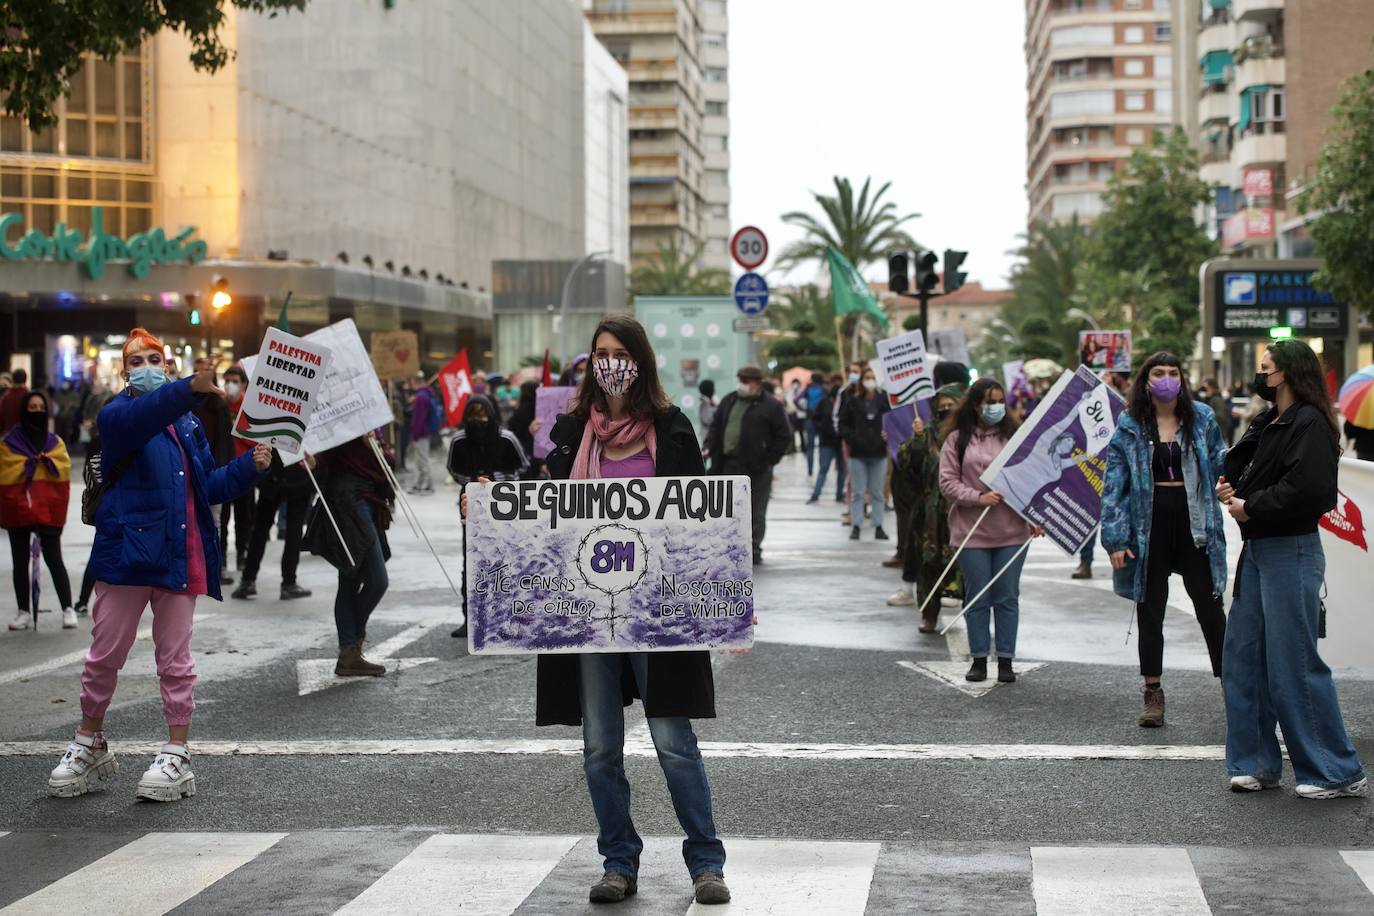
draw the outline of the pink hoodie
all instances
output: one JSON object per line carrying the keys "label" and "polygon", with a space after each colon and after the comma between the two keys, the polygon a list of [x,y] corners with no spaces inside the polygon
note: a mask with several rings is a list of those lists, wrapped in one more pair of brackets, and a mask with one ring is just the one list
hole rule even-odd
{"label": "pink hoodie", "polygon": [[[1008,442],[997,429],[976,426],[969,440],[961,467],[958,455],[958,432],[953,432],[947,436],[941,452],[939,482],[941,491],[951,505],[949,516],[952,546],[959,547],[985,508],[977,502],[981,494],[990,491],[979,478]],[[993,506],[966,545],[972,548],[991,548],[1022,545],[1030,536],[1031,530],[1027,523],[1005,504]]]}

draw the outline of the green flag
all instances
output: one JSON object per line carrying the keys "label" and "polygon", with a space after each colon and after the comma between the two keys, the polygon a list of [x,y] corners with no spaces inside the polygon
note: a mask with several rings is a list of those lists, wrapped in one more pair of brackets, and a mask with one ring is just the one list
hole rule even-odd
{"label": "green flag", "polygon": [[280,330],[286,333],[291,333],[290,328],[287,310],[292,294],[293,293],[289,291],[284,299],[276,326]]}
{"label": "green flag", "polygon": [[889,326],[889,318],[879,305],[861,276],[851,263],[839,252],[832,247],[827,249],[827,256],[831,277],[831,287],[835,305],[836,314],[840,316],[853,312],[863,312],[868,314],[886,330]]}

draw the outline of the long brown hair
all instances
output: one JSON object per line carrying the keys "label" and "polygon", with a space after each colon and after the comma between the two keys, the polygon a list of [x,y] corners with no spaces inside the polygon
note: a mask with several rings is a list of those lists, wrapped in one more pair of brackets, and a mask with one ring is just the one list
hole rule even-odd
{"label": "long brown hair", "polygon": [[[952,432],[957,434],[956,445],[961,463],[971,437],[980,420],[981,410],[990,393],[994,391],[1002,392],[1005,400],[1005,388],[993,378],[985,377],[976,380],[943,424],[940,437],[945,440]],[[1010,441],[1020,426],[1008,409],[1002,421],[995,427],[1006,440]]]}
{"label": "long brown hair", "polygon": [[1323,376],[1321,361],[1309,345],[1300,340],[1291,338],[1276,341],[1267,348],[1277,372],[1281,370],[1297,402],[1310,404],[1319,410],[1329,425],[1332,442],[1339,447],[1341,430],[1333,404]]}
{"label": "long brown hair", "polygon": [[655,419],[667,411],[672,405],[661,385],[656,358],[643,325],[631,315],[607,315],[597,326],[591,338],[589,349],[588,366],[577,394],[572,414],[582,420],[588,419],[594,406],[605,412],[609,411],[607,397],[596,380],[594,370],[596,342],[603,333],[609,333],[621,342],[637,366],[638,376],[625,396],[626,413],[634,419]]}

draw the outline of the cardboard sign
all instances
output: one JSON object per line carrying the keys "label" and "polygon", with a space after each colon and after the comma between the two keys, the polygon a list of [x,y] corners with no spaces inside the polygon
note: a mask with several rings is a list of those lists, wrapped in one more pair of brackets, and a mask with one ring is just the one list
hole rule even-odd
{"label": "cardboard sign", "polygon": [[1044,526],[1046,535],[1070,556],[1076,554],[1096,530],[1101,518],[1101,497],[1106,471],[1106,458],[1101,453],[1108,445],[1126,401],[1083,366],[1073,373],[1067,370],[980,478],[990,488],[1003,494],[1006,504],[1033,524]]}
{"label": "cardboard sign", "polygon": [[886,385],[890,406],[897,406],[933,396],[935,389],[928,362],[923,336],[918,329],[877,342],[877,353]]}
{"label": "cardboard sign", "polygon": [[256,368],[251,377],[233,433],[235,437],[268,444],[285,454],[296,455],[301,451],[308,426],[319,399],[318,395],[331,359],[331,350],[314,342],[289,334],[274,327],[268,329],[261,346]]}
{"label": "cardboard sign", "polygon": [[1321,657],[1332,666],[1368,666],[1374,655],[1374,621],[1369,613],[1370,595],[1374,593],[1374,564],[1371,560],[1370,543],[1374,538],[1368,527],[1374,518],[1374,462],[1345,457],[1339,463],[1337,505],[1319,520],[1319,531],[1326,564],[1327,639],[1321,641]]}
{"label": "cardboard sign", "polygon": [[466,532],[466,565],[470,653],[477,654],[682,651],[687,649],[744,648],[752,645],[754,607],[749,479],[743,475],[694,478],[622,478],[568,481],[513,481],[468,485],[469,511]]}
{"label": "cardboard sign", "polygon": [[413,378],[420,372],[419,363],[418,340],[415,332],[407,330],[372,332],[370,354],[374,369],[379,379],[386,381],[409,379]]}
{"label": "cardboard sign", "polygon": [[533,435],[533,447],[534,459],[543,460],[552,450],[552,442],[550,436],[558,414],[567,413],[578,389],[573,386],[540,387],[536,390],[535,417],[540,422],[540,429]]}
{"label": "cardboard sign", "polygon": [[1112,371],[1129,373],[1131,369],[1132,341],[1132,332],[1128,330],[1119,331],[1080,331],[1079,336],[1080,364],[1095,371]]}

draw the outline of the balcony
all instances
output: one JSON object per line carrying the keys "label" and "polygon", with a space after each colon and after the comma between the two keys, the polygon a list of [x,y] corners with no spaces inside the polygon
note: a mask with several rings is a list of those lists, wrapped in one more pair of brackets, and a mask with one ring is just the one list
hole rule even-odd
{"label": "balcony", "polygon": [[616,13],[588,11],[586,15],[595,33],[599,36],[626,36],[652,34],[674,33],[677,29],[677,18],[674,9],[660,11],[649,11],[625,13]]}
{"label": "balcony", "polygon": [[1232,16],[1236,21],[1255,20],[1267,21],[1275,19],[1282,15],[1286,5],[1284,0],[1232,0]]}
{"label": "balcony", "polygon": [[1210,91],[1204,93],[1199,100],[1198,117],[1198,123],[1204,125],[1213,121],[1228,121],[1232,120],[1237,109],[1237,95],[1232,92],[1220,92]]}
{"label": "balcony", "polygon": [[1287,158],[1286,137],[1283,133],[1276,133],[1272,131],[1274,124],[1270,123],[1264,126],[1270,129],[1264,133],[1252,133],[1236,141],[1231,156],[1231,163],[1236,168],[1275,163],[1285,163]]}
{"label": "balcony", "polygon": [[1048,14],[1054,17],[1085,14],[1098,12],[1109,13],[1113,11],[1113,0],[1061,0],[1052,4]]}
{"label": "balcony", "polygon": [[1265,85],[1274,86],[1282,86],[1286,84],[1286,61],[1282,58],[1248,58],[1235,66],[1235,84],[1242,90],[1249,87]]}
{"label": "balcony", "polygon": [[1236,37],[1234,28],[1228,24],[1206,26],[1199,32],[1197,53],[1200,58],[1213,51],[1232,51],[1236,46]]}
{"label": "balcony", "polygon": [[1203,163],[1200,170],[1200,177],[1202,181],[1210,186],[1219,186],[1230,188],[1235,186],[1234,169],[1229,159],[1221,159],[1216,161]]}
{"label": "balcony", "polygon": [[632,227],[672,227],[680,225],[680,220],[677,206],[673,204],[657,204],[639,205],[631,204],[630,209],[630,223]]}

